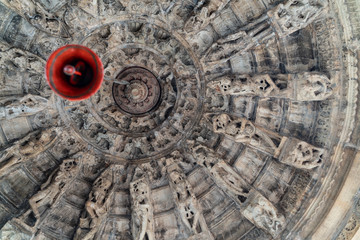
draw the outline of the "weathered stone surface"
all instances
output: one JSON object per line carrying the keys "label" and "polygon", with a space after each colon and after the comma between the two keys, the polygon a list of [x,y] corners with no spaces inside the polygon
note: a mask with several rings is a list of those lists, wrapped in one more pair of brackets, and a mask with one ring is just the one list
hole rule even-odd
{"label": "weathered stone surface", "polygon": [[[1,0],[0,7],[0,225],[0,238],[9,239],[99,239],[179,239],[201,240],[216,239],[310,239],[312,233],[315,239],[349,239],[360,234],[358,211],[348,212],[353,203],[349,200],[358,183],[353,178],[357,175],[358,125],[359,23],[358,5],[356,1],[264,0],[155,1],[89,0],[74,1],[54,0]],[[87,101],[69,102],[51,93],[44,75],[45,61],[52,51],[68,43],[85,45],[95,51],[103,62],[105,78],[100,90]],[[129,85],[119,85],[119,81],[128,81]],[[344,193],[348,188],[351,194]]]}

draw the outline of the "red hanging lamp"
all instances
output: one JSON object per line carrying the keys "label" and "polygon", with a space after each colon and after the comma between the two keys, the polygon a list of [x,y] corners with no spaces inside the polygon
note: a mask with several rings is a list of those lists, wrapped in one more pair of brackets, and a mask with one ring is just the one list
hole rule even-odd
{"label": "red hanging lamp", "polygon": [[100,89],[104,75],[103,65],[99,57],[90,49],[84,46],[78,45],[67,45],[58,49],[51,54],[47,61],[46,68],[46,78],[49,85],[54,92],[63,98],[73,101],[77,101],[84,100],[90,97]]}

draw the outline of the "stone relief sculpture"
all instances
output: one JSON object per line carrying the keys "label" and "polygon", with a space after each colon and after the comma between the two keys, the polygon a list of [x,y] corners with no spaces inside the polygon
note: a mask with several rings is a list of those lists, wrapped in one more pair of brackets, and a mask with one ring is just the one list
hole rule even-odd
{"label": "stone relief sculpture", "polygon": [[202,213],[202,210],[195,196],[192,192],[191,186],[186,179],[185,175],[181,169],[178,164],[177,158],[175,155],[175,159],[173,156],[166,159],[167,171],[168,174],[170,187],[173,189],[173,195],[181,217],[182,221],[190,232],[190,235],[204,234],[212,239],[214,238],[209,233],[208,228]]}
{"label": "stone relief sculpture", "polygon": [[[337,84],[334,80],[329,78],[323,74],[308,72],[299,74],[295,74],[291,80],[296,86],[296,98],[294,99],[301,101],[315,101],[324,100],[331,96],[335,89]],[[337,79],[337,76],[333,77]]]}
{"label": "stone relief sculpture", "polygon": [[24,17],[35,27],[50,34],[61,37],[70,37],[66,29],[66,25],[53,13],[50,13],[43,8],[29,0],[23,1],[5,1],[5,4],[7,4],[17,12]]}
{"label": "stone relief sculpture", "polygon": [[231,189],[232,194],[234,194],[238,199],[241,203],[245,202],[249,195],[249,193],[251,189],[248,183],[237,173],[225,162],[221,160],[210,170],[211,174],[218,180],[217,183],[225,189]]}
{"label": "stone relief sculpture", "polygon": [[45,97],[50,96],[51,92],[43,76],[43,70],[45,66],[45,61],[39,57],[26,51],[24,51],[18,48],[12,48],[8,46],[7,47],[4,43],[0,43],[0,48],[2,52],[2,56],[0,60],[0,86],[2,90],[0,93],[0,97],[6,96],[8,97],[12,95],[27,95],[25,94],[39,95]]}
{"label": "stone relief sculpture", "polygon": [[315,18],[321,14],[323,10],[327,7],[328,3],[327,1],[321,0],[312,1],[308,0],[299,0],[301,1],[293,0],[288,0],[285,4],[280,4],[275,8],[269,11],[268,14],[274,23],[278,33],[281,37],[285,36],[305,27],[311,23]]}
{"label": "stone relief sculpture", "polygon": [[251,188],[249,184],[240,176],[233,169],[211,150],[201,145],[200,145],[192,149],[192,154],[198,163],[206,167],[216,183],[217,184],[228,192],[234,200],[234,201],[239,203],[240,205],[244,203],[247,199],[249,195]]}
{"label": "stone relief sculpture", "polygon": [[59,133],[59,129],[54,128],[50,128],[33,135],[33,138],[29,139],[29,141],[26,141],[21,144],[18,149],[19,153],[23,155],[23,156],[27,156],[33,154],[35,153],[33,152],[39,152],[44,149],[45,149],[47,145],[51,143],[58,135]]}
{"label": "stone relief sculpture", "polygon": [[[91,190],[92,184],[95,180],[107,166],[104,162],[102,158],[89,153],[79,152],[70,159],[64,160],[64,164],[60,168],[59,174],[47,188],[43,190],[45,192],[40,191],[38,196],[34,197],[32,207],[41,214],[39,208],[45,204],[47,207],[47,213],[40,216],[36,224],[36,228],[38,229],[34,235],[35,238],[42,238],[45,236],[51,236],[57,238],[71,238],[76,232],[77,225],[72,223],[75,221],[77,222],[81,214],[81,209],[85,208],[86,201]],[[63,221],[58,221],[58,219],[63,219]],[[62,181],[57,179],[65,179]],[[65,176],[59,176],[63,174]],[[67,229],[65,231],[61,229]]]}
{"label": "stone relief sculpture", "polygon": [[239,53],[247,51],[256,46],[260,44],[266,43],[274,34],[274,33],[266,16],[256,19],[245,31],[239,31],[217,40],[208,50],[206,56],[206,61],[209,62],[223,61],[228,59],[232,56],[234,56]]}
{"label": "stone relief sculpture", "polygon": [[150,201],[150,189],[145,176],[139,179],[130,183],[130,193],[132,201],[132,207],[131,226],[133,238],[137,240],[141,240],[145,239],[154,240],[154,234],[152,218],[153,218],[153,213],[152,204]]}
{"label": "stone relief sculpture", "polygon": [[77,231],[77,234],[81,235],[82,229],[92,229],[83,235],[85,236],[81,236],[82,239],[95,239],[95,236],[99,229],[101,225],[101,221],[105,218],[110,208],[110,193],[113,186],[112,170],[108,169],[102,173],[100,177],[96,179],[93,185],[92,191],[90,192],[89,197],[85,204],[85,208],[88,215],[88,218],[80,218],[80,227]]}
{"label": "stone relief sculpture", "polygon": [[279,160],[284,163],[299,168],[308,169],[312,169],[321,166],[323,163],[324,153],[324,149],[315,147],[308,143],[294,139],[289,139],[286,143],[283,150],[279,157]]}
{"label": "stone relief sculpture", "polygon": [[270,154],[275,155],[281,141],[281,136],[266,131],[262,129],[261,130],[248,120],[244,118],[239,118],[235,120],[232,120],[229,115],[225,114],[215,115],[212,119],[213,123],[213,128],[214,132],[220,133],[224,133],[228,137],[239,143],[249,144],[251,146],[262,149],[264,151]]}
{"label": "stone relief sculpture", "polygon": [[12,146],[1,152],[0,157],[0,169],[4,170],[13,166],[23,160],[28,159],[40,153],[50,147],[53,142],[57,140],[58,132],[56,132],[60,129],[52,128],[42,130],[38,130],[31,133],[22,139],[14,142]]}
{"label": "stone relief sculpture", "polygon": [[108,196],[107,196],[111,187],[112,187],[111,172],[106,172],[106,175],[104,174],[94,182],[92,191],[90,194],[89,200],[87,201],[85,205],[87,211],[95,223],[99,218],[100,217],[106,213],[107,209],[105,204]]}
{"label": "stone relief sculpture", "polygon": [[[310,144],[295,138],[288,138],[271,131],[266,130],[263,128],[256,126],[248,120],[244,118],[240,118],[232,119],[228,114],[221,114],[219,115],[214,115],[211,119],[214,132],[221,133],[237,142],[245,144],[265,152],[278,159],[284,163],[298,168],[311,169],[322,165],[323,161],[322,161],[324,149],[318,148]],[[279,157],[282,152],[283,156]],[[287,155],[284,155],[285,151]]]}
{"label": "stone relief sculpture", "polygon": [[283,215],[279,213],[279,212],[267,199],[260,195],[256,195],[252,202],[243,210],[242,209],[242,214],[249,220],[257,226],[261,228],[271,234],[275,239],[285,226],[285,219]]}
{"label": "stone relief sculpture", "polygon": [[[203,159],[212,158],[212,159],[216,158],[216,163],[208,170],[217,185],[227,193],[241,208],[241,212],[246,218],[257,226],[263,229],[274,237],[275,237],[283,230],[285,223],[285,218],[276,208],[272,203],[251,186],[229,165],[211,150],[201,145],[192,148],[192,153],[195,159],[201,163],[203,162]],[[207,164],[206,167],[209,168],[209,164]]]}
{"label": "stone relief sculpture", "polygon": [[252,77],[246,75],[242,76],[237,76],[233,78],[228,77],[213,81],[208,84],[209,87],[224,95],[243,96],[252,96],[269,97],[286,98],[299,101],[317,101],[326,99],[332,95],[336,85],[335,78],[332,82],[325,74],[314,72],[304,72],[306,73],[292,74],[283,74],[271,76],[267,74],[265,75],[255,75]]}

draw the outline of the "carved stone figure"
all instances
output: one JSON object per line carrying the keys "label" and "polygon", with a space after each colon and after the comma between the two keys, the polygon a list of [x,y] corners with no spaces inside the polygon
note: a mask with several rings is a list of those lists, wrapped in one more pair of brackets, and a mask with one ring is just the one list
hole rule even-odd
{"label": "carved stone figure", "polygon": [[146,0],[141,2],[137,1],[129,1],[129,3],[127,3],[127,8],[128,6],[129,11],[136,12],[140,12],[144,14],[154,14],[154,15],[159,13],[159,6],[152,1],[150,0]]}
{"label": "carved stone figure", "polygon": [[51,94],[51,91],[43,75],[43,70],[45,66],[45,61],[39,57],[35,55],[17,48],[11,48],[7,46],[0,42],[0,48],[2,52],[0,62],[0,87],[2,90],[0,93],[0,97],[4,96],[8,97],[12,95],[23,95],[27,94],[38,95],[42,96],[47,97]]}
{"label": "carved stone figure", "polygon": [[209,87],[224,95],[243,96],[253,96],[268,97],[287,98],[299,101],[316,101],[323,100],[331,96],[336,85],[336,83],[331,81],[328,77],[321,73],[315,72],[304,72],[306,73],[292,74],[280,74],[271,76],[267,74],[254,75],[253,77],[247,76],[238,76],[231,78],[227,77],[223,77],[218,80],[213,81],[208,84]]}
{"label": "carved stone figure", "polygon": [[200,145],[193,148],[192,151],[193,156],[198,163],[199,165],[204,166],[209,169],[211,169],[219,160],[217,156],[211,151],[208,151],[208,148],[205,147],[201,145]]}
{"label": "carved stone figure", "polygon": [[184,175],[180,173],[175,169],[174,169],[168,173],[171,180],[170,186],[174,189],[175,193],[174,196],[179,209],[180,215],[184,224],[188,227],[187,228],[193,232],[197,233],[197,227],[199,223],[199,218],[201,213],[198,205],[194,196],[190,192],[191,190],[189,185],[186,181]]}
{"label": "carved stone figure", "polygon": [[20,1],[16,0],[14,1],[10,1],[4,2],[16,11],[22,15],[35,27],[41,30],[60,37],[70,37],[66,30],[64,23],[55,15],[46,11],[45,9],[40,7],[32,2],[33,1],[28,0]]}
{"label": "carved stone figure", "polygon": [[293,138],[288,140],[280,155],[279,160],[284,163],[298,168],[307,169],[312,169],[322,165],[324,156],[324,149],[313,146],[310,144]]}
{"label": "carved stone figure", "polygon": [[14,142],[12,146],[3,151],[0,155],[0,165],[3,169],[4,166],[8,167],[13,165],[19,161],[27,158],[28,157],[34,156],[45,150],[46,146],[49,146],[58,135],[57,130],[59,129],[53,128],[41,130],[43,131],[38,130],[29,134],[21,140]]}
{"label": "carved stone figure", "polygon": [[214,117],[213,120],[213,128],[215,132],[223,133],[235,139],[235,141],[245,143],[250,143],[252,137],[253,138],[254,137],[256,130],[254,125],[249,121],[245,119],[241,119],[236,121],[231,120],[230,116],[226,114],[221,114],[219,115]]}
{"label": "carved stone figure", "polygon": [[239,118],[232,120],[229,115],[225,114],[218,115],[214,115],[211,119],[213,126],[214,132],[224,133],[226,137],[233,139],[237,142],[242,143],[261,150],[275,157],[278,157],[279,151],[283,141],[286,140],[281,136],[274,132],[268,131],[253,124],[248,120],[244,118]]}
{"label": "carved stone figure", "polygon": [[216,183],[218,185],[223,189],[230,194],[235,201],[239,202],[240,205],[245,202],[248,196],[251,188],[247,182],[237,173],[225,162],[210,149],[200,145],[195,147],[192,152],[195,159],[199,164],[205,166],[209,171],[209,172]]}
{"label": "carved stone figure", "polygon": [[[170,157],[166,158],[166,167],[169,179],[170,186],[173,191],[173,195],[177,206],[178,207],[180,216],[188,231],[190,235],[195,235],[203,233],[210,236],[202,211],[201,207],[197,200],[189,183],[186,179],[186,177],[179,165],[181,157],[180,152],[174,152]],[[212,239],[212,236],[209,238]]]}
{"label": "carved stone figure", "polygon": [[267,18],[264,16],[256,20],[244,31],[239,31],[235,33],[229,35],[216,41],[207,52],[206,62],[214,62],[227,60],[231,57],[237,54],[242,52],[247,51],[252,48],[259,44],[264,44],[275,35],[269,23]]}
{"label": "carved stone figure", "polygon": [[275,238],[276,238],[279,233],[284,229],[285,225],[285,219],[283,215],[279,213],[279,212],[267,199],[260,195],[257,195],[252,201],[242,212],[243,215],[254,224],[269,233]]}
{"label": "carved stone figure", "polygon": [[90,223],[87,227],[91,229],[82,239],[94,239],[96,233],[99,229],[101,225],[101,221],[106,215],[110,208],[109,204],[110,204],[109,197],[111,188],[113,187],[112,170],[105,170],[100,177],[96,179],[93,185],[93,188],[89,195],[89,198],[85,204],[85,208],[90,218],[91,219],[85,219],[81,218],[82,226],[84,226],[85,221],[90,221]]}
{"label": "carved stone figure", "polygon": [[149,186],[145,177],[144,177],[130,183],[130,193],[132,201],[132,221],[131,219],[132,228],[131,226],[133,238],[137,240],[141,240],[145,239],[154,240],[154,232],[152,219],[153,213],[152,204],[150,201],[150,190]]}
{"label": "carved stone figure", "polygon": [[85,204],[87,212],[88,212],[90,216],[93,220],[94,221],[106,213],[107,209],[106,205],[106,202],[110,188],[112,187],[111,172],[106,175],[102,176],[95,181],[93,185],[93,189],[91,193],[90,194],[89,199]]}

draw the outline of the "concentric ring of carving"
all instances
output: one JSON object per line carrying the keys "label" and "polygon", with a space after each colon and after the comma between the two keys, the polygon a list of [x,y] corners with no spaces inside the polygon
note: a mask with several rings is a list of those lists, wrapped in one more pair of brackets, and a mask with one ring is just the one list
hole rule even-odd
{"label": "concentric ring of carving", "polygon": [[152,110],[156,107],[159,102],[161,91],[160,85],[155,75],[148,70],[138,67],[133,67],[124,70],[118,75],[117,79],[128,82],[128,85],[123,85],[116,83],[113,84],[113,97],[119,108],[127,113],[136,115],[145,114]]}
{"label": "concentric ring of carving", "polygon": [[[200,96],[203,86],[200,82],[199,69],[188,50],[183,44],[184,40],[176,38],[163,28],[153,24],[136,22],[118,22],[107,25],[98,28],[85,38],[82,44],[91,48],[99,55],[102,60],[104,67],[105,78],[101,88],[93,97],[84,104],[62,101],[62,110],[64,118],[71,124],[80,137],[96,148],[114,156],[131,160],[138,160],[166,154],[175,148],[177,144],[189,135],[192,128],[198,120],[202,105]],[[120,86],[113,81],[114,78],[131,82],[126,86]],[[123,71],[134,71],[129,74]]]}

